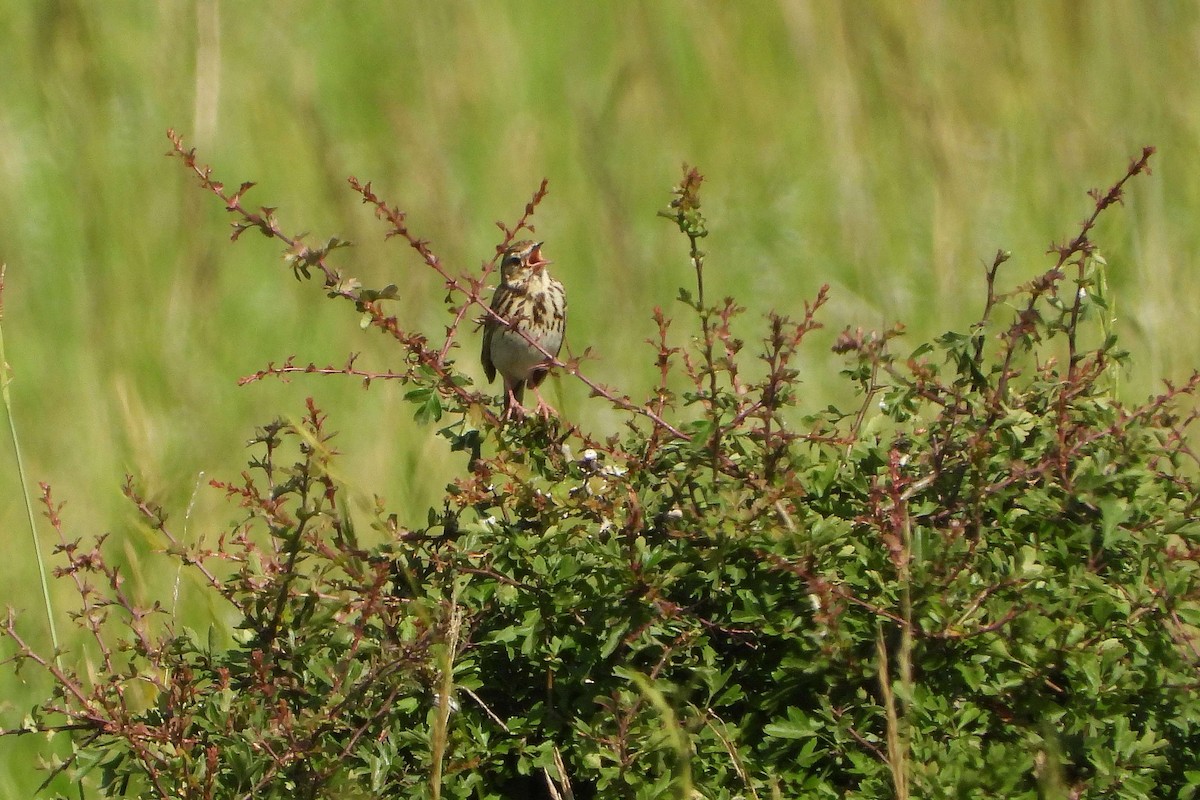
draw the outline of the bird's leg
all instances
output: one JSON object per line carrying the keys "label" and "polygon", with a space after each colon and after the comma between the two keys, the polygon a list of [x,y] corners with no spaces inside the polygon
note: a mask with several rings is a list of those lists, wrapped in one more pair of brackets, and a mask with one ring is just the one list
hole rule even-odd
{"label": "bird's leg", "polygon": [[559,415],[557,411],[545,401],[541,394],[539,389],[535,387],[534,391],[537,398],[537,402],[536,413],[544,419],[548,420],[551,417],[558,417]]}
{"label": "bird's leg", "polygon": [[502,419],[507,419],[514,418],[519,419],[524,417],[527,413],[527,409],[522,405],[521,401],[523,386],[521,383],[511,383],[505,381],[506,398],[505,399],[505,406]]}

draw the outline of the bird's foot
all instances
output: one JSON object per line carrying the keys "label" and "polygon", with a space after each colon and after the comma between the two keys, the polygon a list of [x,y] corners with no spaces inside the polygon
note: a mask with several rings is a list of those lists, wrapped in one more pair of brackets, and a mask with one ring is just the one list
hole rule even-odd
{"label": "bird's foot", "polygon": [[548,420],[552,417],[558,417],[559,415],[556,409],[551,406],[541,397],[540,392],[537,392],[537,401],[536,414],[546,420]]}
{"label": "bird's foot", "polygon": [[512,391],[507,393],[505,406],[501,418],[503,420],[519,420],[524,418],[528,415],[528,411]]}

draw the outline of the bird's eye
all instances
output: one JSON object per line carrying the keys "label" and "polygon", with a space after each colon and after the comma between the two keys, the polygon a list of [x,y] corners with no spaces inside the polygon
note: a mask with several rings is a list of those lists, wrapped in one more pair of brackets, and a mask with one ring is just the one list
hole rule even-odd
{"label": "bird's eye", "polygon": [[504,264],[508,266],[517,266],[520,262],[520,257],[515,254],[511,254],[504,259]]}

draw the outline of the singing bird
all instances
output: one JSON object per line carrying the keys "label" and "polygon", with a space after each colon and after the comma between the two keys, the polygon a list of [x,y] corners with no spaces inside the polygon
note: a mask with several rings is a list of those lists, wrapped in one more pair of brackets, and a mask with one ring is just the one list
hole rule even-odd
{"label": "singing bird", "polygon": [[538,400],[537,413],[546,416],[555,412],[542,398],[538,388],[548,373],[550,360],[559,353],[563,341],[566,319],[566,300],[563,285],[551,276],[546,268],[551,262],[542,256],[542,242],[518,241],[508,246],[501,260],[501,281],[494,293],[490,309],[508,324],[504,324],[491,315],[485,318],[481,361],[490,384],[498,371],[502,376],[505,392],[504,418],[526,413],[521,401],[526,386],[534,390]]}

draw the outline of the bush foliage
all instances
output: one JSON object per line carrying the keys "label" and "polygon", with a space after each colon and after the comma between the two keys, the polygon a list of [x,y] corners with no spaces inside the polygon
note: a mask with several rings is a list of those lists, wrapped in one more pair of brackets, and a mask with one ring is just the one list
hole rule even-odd
{"label": "bush foliage", "polygon": [[[656,308],[658,384],[648,399],[635,400],[586,376],[586,352],[556,366],[625,416],[621,433],[601,439],[562,419],[502,421],[455,361],[462,323],[487,312],[488,263],[481,275],[453,274],[366,183],[350,182],[383,221],[444,278],[452,323],[440,342],[386,314],[396,287],[369,290],[328,263],[338,239],[315,247],[282,232],[273,209],[244,206],[248,183],[229,193],[174,135],[174,153],[235,215],[234,236],[253,229],[283,241],[296,278],[317,280],[405,350],[405,368],[394,372],[297,364],[268,365],[255,379],[309,372],[403,381],[417,418],[438,428],[464,469],[422,528],[403,528],[381,500],[371,521],[383,546],[363,547],[342,498],[327,419],[311,401],[299,422],[275,422],[258,431],[248,472],[216,485],[241,508],[242,520],[225,533],[182,542],[163,513],[128,483],[126,492],[160,536],[165,558],[180,564],[237,616],[235,632],[183,630],[161,607],[129,596],[100,544],[69,538],[47,487],[43,500],[82,604],[74,620],[93,640],[93,662],[68,667],[27,647],[11,614],[6,628],[20,666],[32,661],[53,673],[58,689],[26,727],[72,731],[76,755],[57,768],[93,774],[102,794],[185,798],[506,797],[1192,797],[1200,783],[1196,461],[1185,436],[1199,376],[1133,407],[1117,401],[1114,386],[1125,357],[1113,336],[1102,259],[1089,236],[1098,215],[1119,202],[1127,180],[1147,170],[1148,148],[1109,191],[1093,193],[1094,211],[1074,238],[1051,250],[1053,266],[1031,282],[1001,292],[1002,251],[987,269],[981,323],[901,353],[901,331],[844,331],[834,344],[862,401],[853,409],[802,409],[796,358],[827,296],[823,288],[795,319],[771,313],[759,340],[743,341],[737,303],[705,297],[699,172],[687,169],[664,214],[685,236],[695,284],[679,293],[689,329]],[[543,182],[515,227],[501,226],[505,245],[524,229],[547,191]]]}

